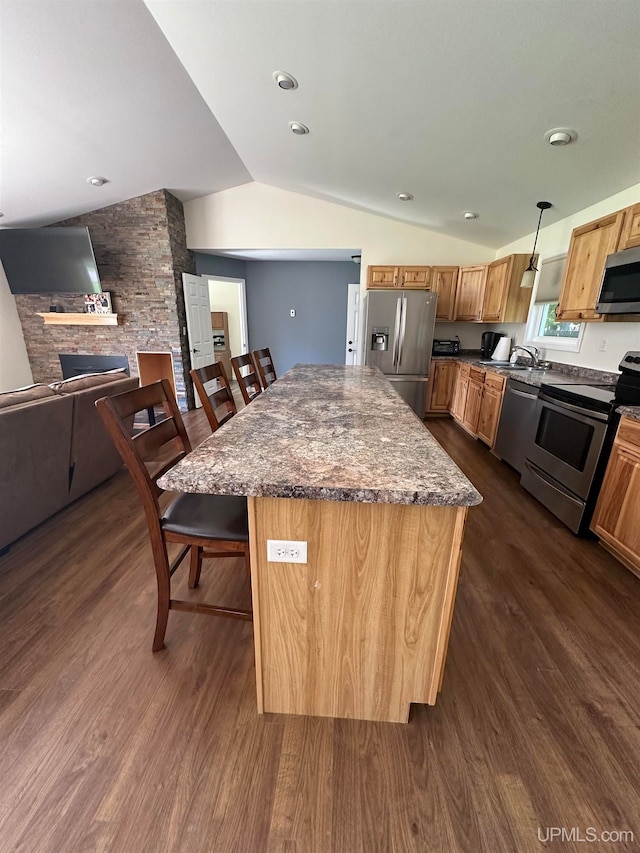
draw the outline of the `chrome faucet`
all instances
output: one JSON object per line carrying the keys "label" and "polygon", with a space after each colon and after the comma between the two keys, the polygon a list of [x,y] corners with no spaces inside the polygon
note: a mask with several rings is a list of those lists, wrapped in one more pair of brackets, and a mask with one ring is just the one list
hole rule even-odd
{"label": "chrome faucet", "polygon": [[527,347],[518,345],[513,348],[513,352],[521,350],[527,353],[531,360],[531,367],[536,368],[539,366],[539,351],[537,347],[533,346]]}

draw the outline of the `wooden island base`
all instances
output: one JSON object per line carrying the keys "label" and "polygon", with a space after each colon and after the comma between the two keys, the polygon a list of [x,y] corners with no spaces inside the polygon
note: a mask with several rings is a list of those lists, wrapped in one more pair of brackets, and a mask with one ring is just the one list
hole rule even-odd
{"label": "wooden island base", "polygon": [[[249,497],[249,510],[258,712],[284,713],[407,723],[411,703],[434,704],[441,685],[456,590],[467,506],[425,506]],[[267,539],[302,540],[308,543],[308,564],[267,562]]]}

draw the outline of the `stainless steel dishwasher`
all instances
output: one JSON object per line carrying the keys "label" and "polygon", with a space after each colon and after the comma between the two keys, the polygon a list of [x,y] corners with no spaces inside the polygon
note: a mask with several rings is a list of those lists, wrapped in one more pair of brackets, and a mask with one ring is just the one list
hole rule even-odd
{"label": "stainless steel dishwasher", "polygon": [[536,423],[535,413],[539,389],[518,380],[508,379],[506,386],[505,393],[494,450],[495,454],[514,468],[518,473],[523,473],[526,450],[533,437],[533,433]]}

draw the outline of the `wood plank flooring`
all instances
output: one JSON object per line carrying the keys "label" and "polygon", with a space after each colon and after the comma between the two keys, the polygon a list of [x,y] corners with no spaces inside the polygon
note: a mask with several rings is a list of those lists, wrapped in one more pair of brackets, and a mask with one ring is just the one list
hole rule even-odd
{"label": "wood plank flooring", "polygon": [[[118,853],[222,851],[284,853],[379,851],[448,851],[631,850],[640,848],[640,582],[594,542],[578,540],[519,487],[517,475],[449,421],[436,421],[428,426],[486,498],[469,513],[460,581],[442,692],[436,707],[414,706],[408,726],[256,714],[252,625],[171,612],[165,651],[151,654],[155,604],[154,576],[143,516],[128,475],[123,472],[16,543],[0,561],[0,853],[114,851]],[[240,606],[249,604],[241,559],[205,562],[201,590],[183,593]],[[637,840],[614,844],[540,843],[550,827],[633,831]],[[187,417],[195,440],[208,433],[200,412]]]}

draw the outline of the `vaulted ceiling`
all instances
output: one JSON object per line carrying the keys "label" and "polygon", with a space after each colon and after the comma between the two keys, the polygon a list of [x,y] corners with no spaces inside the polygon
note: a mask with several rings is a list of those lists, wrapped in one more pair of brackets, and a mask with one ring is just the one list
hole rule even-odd
{"label": "vaulted ceiling", "polygon": [[[553,201],[546,225],[640,181],[640,4],[635,0],[362,0],[109,0],[0,0],[1,97],[0,202],[3,226],[40,225],[163,187],[185,200],[255,180],[402,220],[496,248],[535,229],[538,199]],[[544,133],[555,126],[576,129],[578,141],[561,149],[547,144]],[[281,68],[297,78],[298,89],[283,92],[271,75]],[[301,121],[311,129],[307,136],[292,135],[288,122]],[[110,180],[98,190],[85,181],[96,173]],[[470,223],[461,216],[466,209],[481,214]],[[411,192],[413,201],[400,202],[397,192]]]}

